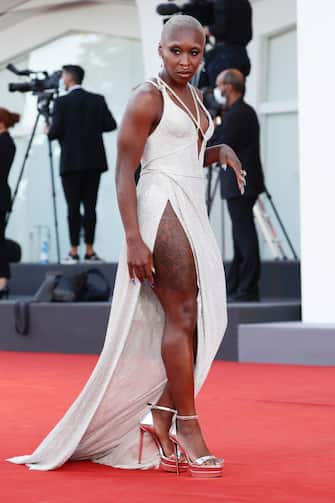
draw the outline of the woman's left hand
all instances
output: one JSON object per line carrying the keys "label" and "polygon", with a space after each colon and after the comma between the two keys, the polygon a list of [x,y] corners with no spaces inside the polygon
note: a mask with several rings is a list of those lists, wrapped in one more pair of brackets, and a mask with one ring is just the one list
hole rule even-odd
{"label": "woman's left hand", "polygon": [[232,148],[227,145],[222,145],[220,148],[220,163],[223,168],[228,165],[234,170],[240,192],[243,194],[245,190],[246,180],[246,171],[242,169],[242,166],[240,161]]}

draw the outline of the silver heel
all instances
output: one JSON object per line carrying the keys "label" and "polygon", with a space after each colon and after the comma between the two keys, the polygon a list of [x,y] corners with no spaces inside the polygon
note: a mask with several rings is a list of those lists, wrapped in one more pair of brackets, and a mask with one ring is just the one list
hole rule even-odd
{"label": "silver heel", "polygon": [[[188,468],[188,463],[185,461],[180,461],[180,454],[178,451],[178,446],[176,446],[175,452],[177,453],[170,456],[166,456],[165,454],[159,438],[155,431],[153,425],[142,422],[140,424],[140,433],[139,452],[138,461],[140,465],[142,461],[143,446],[144,444],[144,433],[151,435],[152,439],[155,443],[160,455],[160,468],[165,471],[176,473],[179,475],[181,471],[186,471]],[[167,407],[155,405],[148,403],[150,410],[158,410],[171,413],[175,416],[176,410]]]}
{"label": "silver heel", "polygon": [[[206,455],[193,460],[190,457],[183,446],[177,438],[177,433],[176,436],[171,436],[171,440],[175,443],[176,448],[176,452],[178,452],[178,448],[184,455],[187,461],[189,466],[189,470],[192,476],[198,478],[212,478],[221,477],[223,468],[224,461],[223,459],[219,459],[212,455]],[[184,421],[191,420],[199,420],[197,415],[186,416],[176,415],[176,419]],[[215,461],[215,464],[209,465],[205,464],[209,461]]]}
{"label": "silver heel", "polygon": [[177,443],[174,443],[175,450],[176,466],[176,472],[178,476],[180,475],[179,464],[179,456],[178,447]]}

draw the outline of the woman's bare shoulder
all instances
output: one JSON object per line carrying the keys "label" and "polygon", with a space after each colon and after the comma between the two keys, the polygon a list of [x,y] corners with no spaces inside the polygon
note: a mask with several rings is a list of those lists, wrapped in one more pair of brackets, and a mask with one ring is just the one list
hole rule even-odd
{"label": "woman's bare shoulder", "polygon": [[129,134],[129,128],[135,128],[138,132],[146,129],[151,130],[154,124],[160,121],[163,109],[163,103],[161,94],[158,88],[148,82],[144,82],[133,89],[131,94],[122,120],[122,124],[120,128],[121,136],[124,130]]}
{"label": "woman's bare shoulder", "polygon": [[130,100],[132,102],[136,101],[138,105],[143,106],[150,106],[157,105],[161,104],[162,100],[161,92],[158,87],[155,86],[156,82],[155,79],[150,79],[142,83],[135,87],[133,90]]}

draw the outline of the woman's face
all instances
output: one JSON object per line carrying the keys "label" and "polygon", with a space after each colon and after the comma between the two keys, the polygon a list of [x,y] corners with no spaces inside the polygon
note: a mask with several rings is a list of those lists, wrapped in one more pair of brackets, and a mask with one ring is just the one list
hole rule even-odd
{"label": "woman's face", "polygon": [[163,37],[159,47],[159,53],[163,60],[165,69],[171,79],[181,84],[191,80],[202,60],[204,47],[204,35],[199,31],[190,27],[184,28],[176,27],[174,30],[173,28]]}

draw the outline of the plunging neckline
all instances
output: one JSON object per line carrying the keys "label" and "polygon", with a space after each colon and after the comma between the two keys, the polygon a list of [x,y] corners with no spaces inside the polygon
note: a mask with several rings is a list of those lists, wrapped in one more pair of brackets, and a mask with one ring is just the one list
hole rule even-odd
{"label": "plunging neckline", "polygon": [[[157,77],[158,81],[164,88],[171,102],[180,110],[186,114],[191,121],[197,132],[197,157],[199,161],[200,159],[201,153],[206,140],[206,135],[210,128],[210,121],[209,114],[201,102],[198,96],[189,83],[188,84],[196,111],[197,115],[197,120],[194,116],[190,109],[171,87],[162,79],[158,75]],[[200,106],[205,113],[206,119],[207,117],[208,126],[204,132],[201,127],[200,118]],[[169,93],[169,92],[173,95],[182,106],[182,107],[177,104],[172,98]],[[199,135],[199,131],[202,137],[200,147],[200,149],[198,145]]]}

